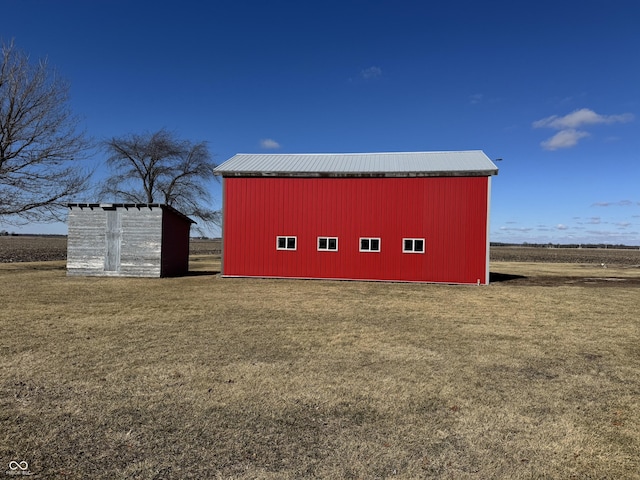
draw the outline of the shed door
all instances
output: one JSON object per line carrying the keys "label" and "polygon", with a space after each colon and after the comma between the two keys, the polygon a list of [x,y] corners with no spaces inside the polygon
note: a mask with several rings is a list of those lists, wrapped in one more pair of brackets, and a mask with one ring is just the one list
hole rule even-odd
{"label": "shed door", "polygon": [[106,240],[105,263],[104,270],[117,272],[120,268],[120,257],[122,232],[121,223],[121,216],[120,211],[115,209],[111,210],[106,210]]}

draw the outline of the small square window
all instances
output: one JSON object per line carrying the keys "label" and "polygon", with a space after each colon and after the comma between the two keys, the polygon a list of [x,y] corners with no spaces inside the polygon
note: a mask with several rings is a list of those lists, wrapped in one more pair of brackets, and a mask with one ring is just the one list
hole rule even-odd
{"label": "small square window", "polygon": [[296,250],[297,237],[292,237],[278,236],[276,246],[277,250]]}
{"label": "small square window", "polygon": [[403,238],[403,253],[425,253],[425,239],[421,238],[416,239],[414,238]]}
{"label": "small square window", "polygon": [[360,238],[360,252],[380,252],[380,238]]}
{"label": "small square window", "polygon": [[318,237],[318,251],[338,251],[338,237]]}

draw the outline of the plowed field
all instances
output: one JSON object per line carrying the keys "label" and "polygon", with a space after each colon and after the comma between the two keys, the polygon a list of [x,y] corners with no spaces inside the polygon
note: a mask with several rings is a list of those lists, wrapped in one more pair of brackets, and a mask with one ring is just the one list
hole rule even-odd
{"label": "plowed field", "polygon": [[626,249],[584,248],[546,248],[524,247],[491,247],[491,261],[523,262],[564,263],[570,263],[591,264],[615,266],[640,266],[640,248]]}
{"label": "plowed field", "polygon": [[[66,260],[67,250],[67,237],[40,236],[0,236],[0,263],[21,262],[34,262],[45,261]],[[202,255],[220,253],[220,240],[204,240],[192,239],[190,247],[191,253]]]}

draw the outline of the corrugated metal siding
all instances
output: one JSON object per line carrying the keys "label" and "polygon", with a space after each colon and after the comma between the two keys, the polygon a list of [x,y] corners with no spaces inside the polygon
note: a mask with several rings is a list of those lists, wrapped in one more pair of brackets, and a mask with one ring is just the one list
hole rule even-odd
{"label": "corrugated metal siding", "polygon": [[[488,177],[356,178],[242,178],[226,177],[225,182],[224,253],[223,274],[227,276],[248,276],[416,281],[455,283],[486,283],[487,207]],[[426,254],[402,254],[402,238],[426,238]],[[359,252],[359,237],[381,238],[381,253]],[[297,236],[297,251],[275,250],[276,236]],[[317,251],[317,236],[339,237],[338,251]]]}
{"label": "corrugated metal siding", "polygon": [[497,173],[497,168],[481,150],[472,151],[365,153],[343,154],[237,154],[216,168],[216,173],[226,176],[261,175],[320,175],[324,174],[336,176],[345,175],[382,175],[395,176],[460,175],[464,174],[483,175],[492,175]]}

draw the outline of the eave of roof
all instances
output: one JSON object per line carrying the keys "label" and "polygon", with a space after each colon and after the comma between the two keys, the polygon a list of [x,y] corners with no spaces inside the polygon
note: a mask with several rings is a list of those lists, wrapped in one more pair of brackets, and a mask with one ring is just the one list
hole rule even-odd
{"label": "eave of roof", "polygon": [[498,170],[495,164],[480,150],[442,152],[407,152],[324,154],[237,154],[216,168],[215,173],[222,176],[321,177],[417,177],[440,176],[486,176],[497,175]]}
{"label": "eave of roof", "polygon": [[127,209],[132,208],[140,209],[145,208],[160,208],[164,210],[170,211],[189,222],[193,224],[198,223],[183,213],[171,206],[166,204],[154,203],[67,203],[68,208],[91,208],[89,209],[97,208],[110,209],[123,208]]}

